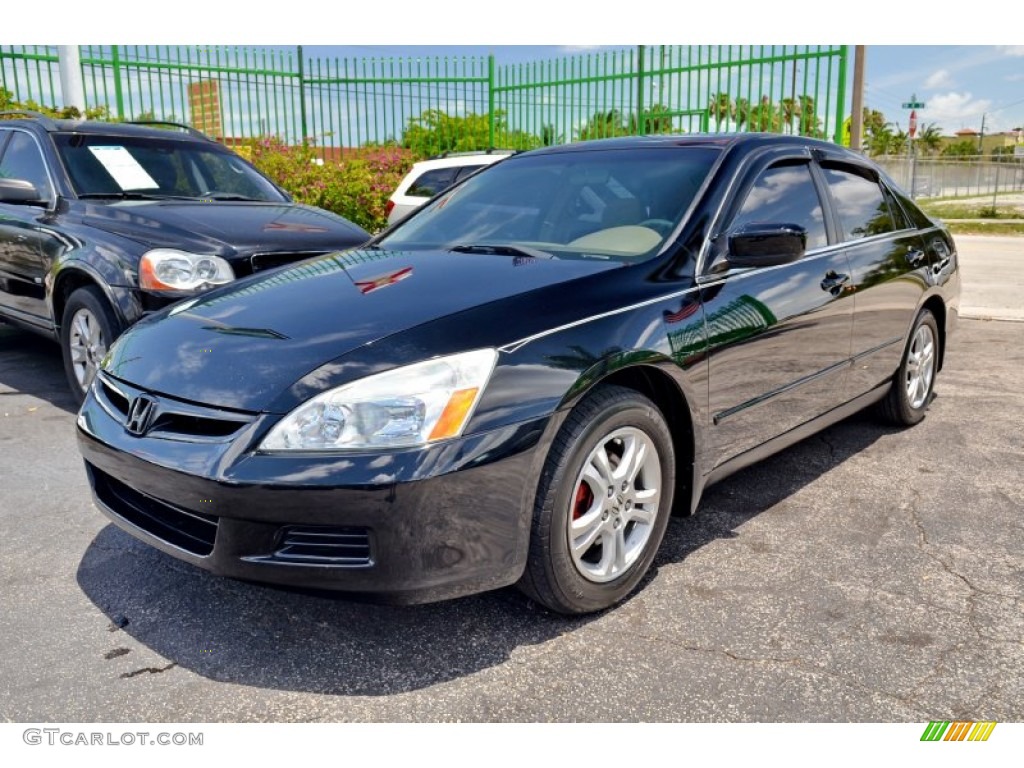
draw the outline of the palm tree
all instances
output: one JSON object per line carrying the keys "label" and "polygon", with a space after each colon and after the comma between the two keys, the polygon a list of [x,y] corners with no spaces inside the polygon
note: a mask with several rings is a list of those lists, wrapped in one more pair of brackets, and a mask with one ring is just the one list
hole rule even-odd
{"label": "palm tree", "polygon": [[731,115],[737,131],[741,131],[748,121],[750,114],[750,104],[747,99],[741,97],[736,100],[732,106]]}
{"label": "palm tree", "polygon": [[788,133],[792,133],[792,129],[795,119],[801,115],[801,103],[793,98],[788,97],[782,99],[779,104],[781,112],[781,121],[786,127]]}
{"label": "palm tree", "polygon": [[731,99],[728,93],[720,92],[710,100],[708,111],[709,116],[715,119],[716,123],[716,131],[721,131],[721,123],[729,118],[731,114]]}
{"label": "palm tree", "polygon": [[592,115],[589,121],[579,129],[579,140],[585,140],[629,135],[630,131],[618,110],[613,109],[606,112],[599,112]]}
{"label": "palm tree", "polygon": [[923,125],[919,132],[916,140],[918,148],[922,154],[931,154],[938,151],[942,145],[942,140],[940,131],[935,123],[931,123]]}
{"label": "palm tree", "polygon": [[804,94],[799,97],[800,135],[822,138],[821,122],[816,113],[816,106],[814,97]]}
{"label": "palm tree", "polygon": [[767,95],[761,97],[760,103],[753,109],[748,117],[748,123],[750,128],[756,131],[770,132],[776,133],[780,132],[782,116],[778,106],[773,103]]}

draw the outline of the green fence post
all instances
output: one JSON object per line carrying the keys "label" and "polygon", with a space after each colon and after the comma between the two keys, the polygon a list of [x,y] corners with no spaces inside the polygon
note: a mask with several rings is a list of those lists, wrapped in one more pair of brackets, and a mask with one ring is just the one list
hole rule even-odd
{"label": "green fence post", "polygon": [[489,148],[494,150],[495,146],[495,75],[495,61],[493,53],[488,55],[488,80],[487,84],[488,92],[488,122]]}
{"label": "green fence post", "polygon": [[639,135],[646,135],[646,119],[644,113],[644,88],[645,68],[644,66],[645,46],[639,44],[638,50],[637,91],[636,104],[637,102],[637,130]]}
{"label": "green fence post", "polygon": [[307,116],[305,94],[305,85],[303,55],[303,49],[301,45],[297,46],[298,66],[299,91],[300,113],[302,143],[305,145],[308,139]]}
{"label": "green fence post", "polygon": [[120,62],[118,46],[114,45],[112,48],[112,55],[111,59],[115,91],[115,102],[118,120],[124,120],[124,109]]}
{"label": "green fence post", "polygon": [[843,124],[845,117],[844,112],[846,93],[846,89],[848,45],[841,45],[840,50],[839,70],[837,94],[836,118],[833,141],[838,144],[842,144]]}

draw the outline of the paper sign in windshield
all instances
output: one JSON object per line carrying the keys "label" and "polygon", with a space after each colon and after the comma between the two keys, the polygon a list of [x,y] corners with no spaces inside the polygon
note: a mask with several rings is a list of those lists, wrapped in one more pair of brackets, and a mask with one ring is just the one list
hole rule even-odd
{"label": "paper sign in windshield", "polygon": [[159,188],[159,184],[151,177],[124,146],[90,146],[89,149],[122,190],[147,189],[154,189]]}

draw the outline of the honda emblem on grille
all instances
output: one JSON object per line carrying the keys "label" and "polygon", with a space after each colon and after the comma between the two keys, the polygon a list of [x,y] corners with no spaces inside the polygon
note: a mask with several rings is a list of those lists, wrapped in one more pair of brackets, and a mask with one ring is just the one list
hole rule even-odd
{"label": "honda emblem on grille", "polygon": [[132,399],[129,406],[125,428],[128,433],[138,436],[144,435],[150,426],[156,407],[155,401],[143,395]]}

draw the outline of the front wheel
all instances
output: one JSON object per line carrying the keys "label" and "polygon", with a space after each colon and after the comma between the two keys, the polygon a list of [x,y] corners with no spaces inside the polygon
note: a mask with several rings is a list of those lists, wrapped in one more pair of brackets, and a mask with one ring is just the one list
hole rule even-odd
{"label": "front wheel", "polygon": [[519,587],[538,602],[559,613],[574,614],[597,611],[618,603],[634,589],[651,565],[668,523],[675,483],[675,459],[671,435],[663,417],[652,401],[635,391],[614,385],[596,389],[571,412],[556,438],[541,477],[535,507],[528,565]]}
{"label": "front wheel", "polygon": [[933,314],[926,309],[919,314],[911,331],[900,366],[893,380],[891,389],[886,397],[880,404],[881,413],[886,420],[898,426],[911,426],[921,421],[932,398],[939,357],[939,335],[937,323]]}
{"label": "front wheel", "polygon": [[60,338],[65,370],[75,401],[81,403],[97,372],[108,347],[117,336],[119,327],[113,312],[98,289],[92,285],[76,289],[70,296],[64,308]]}

